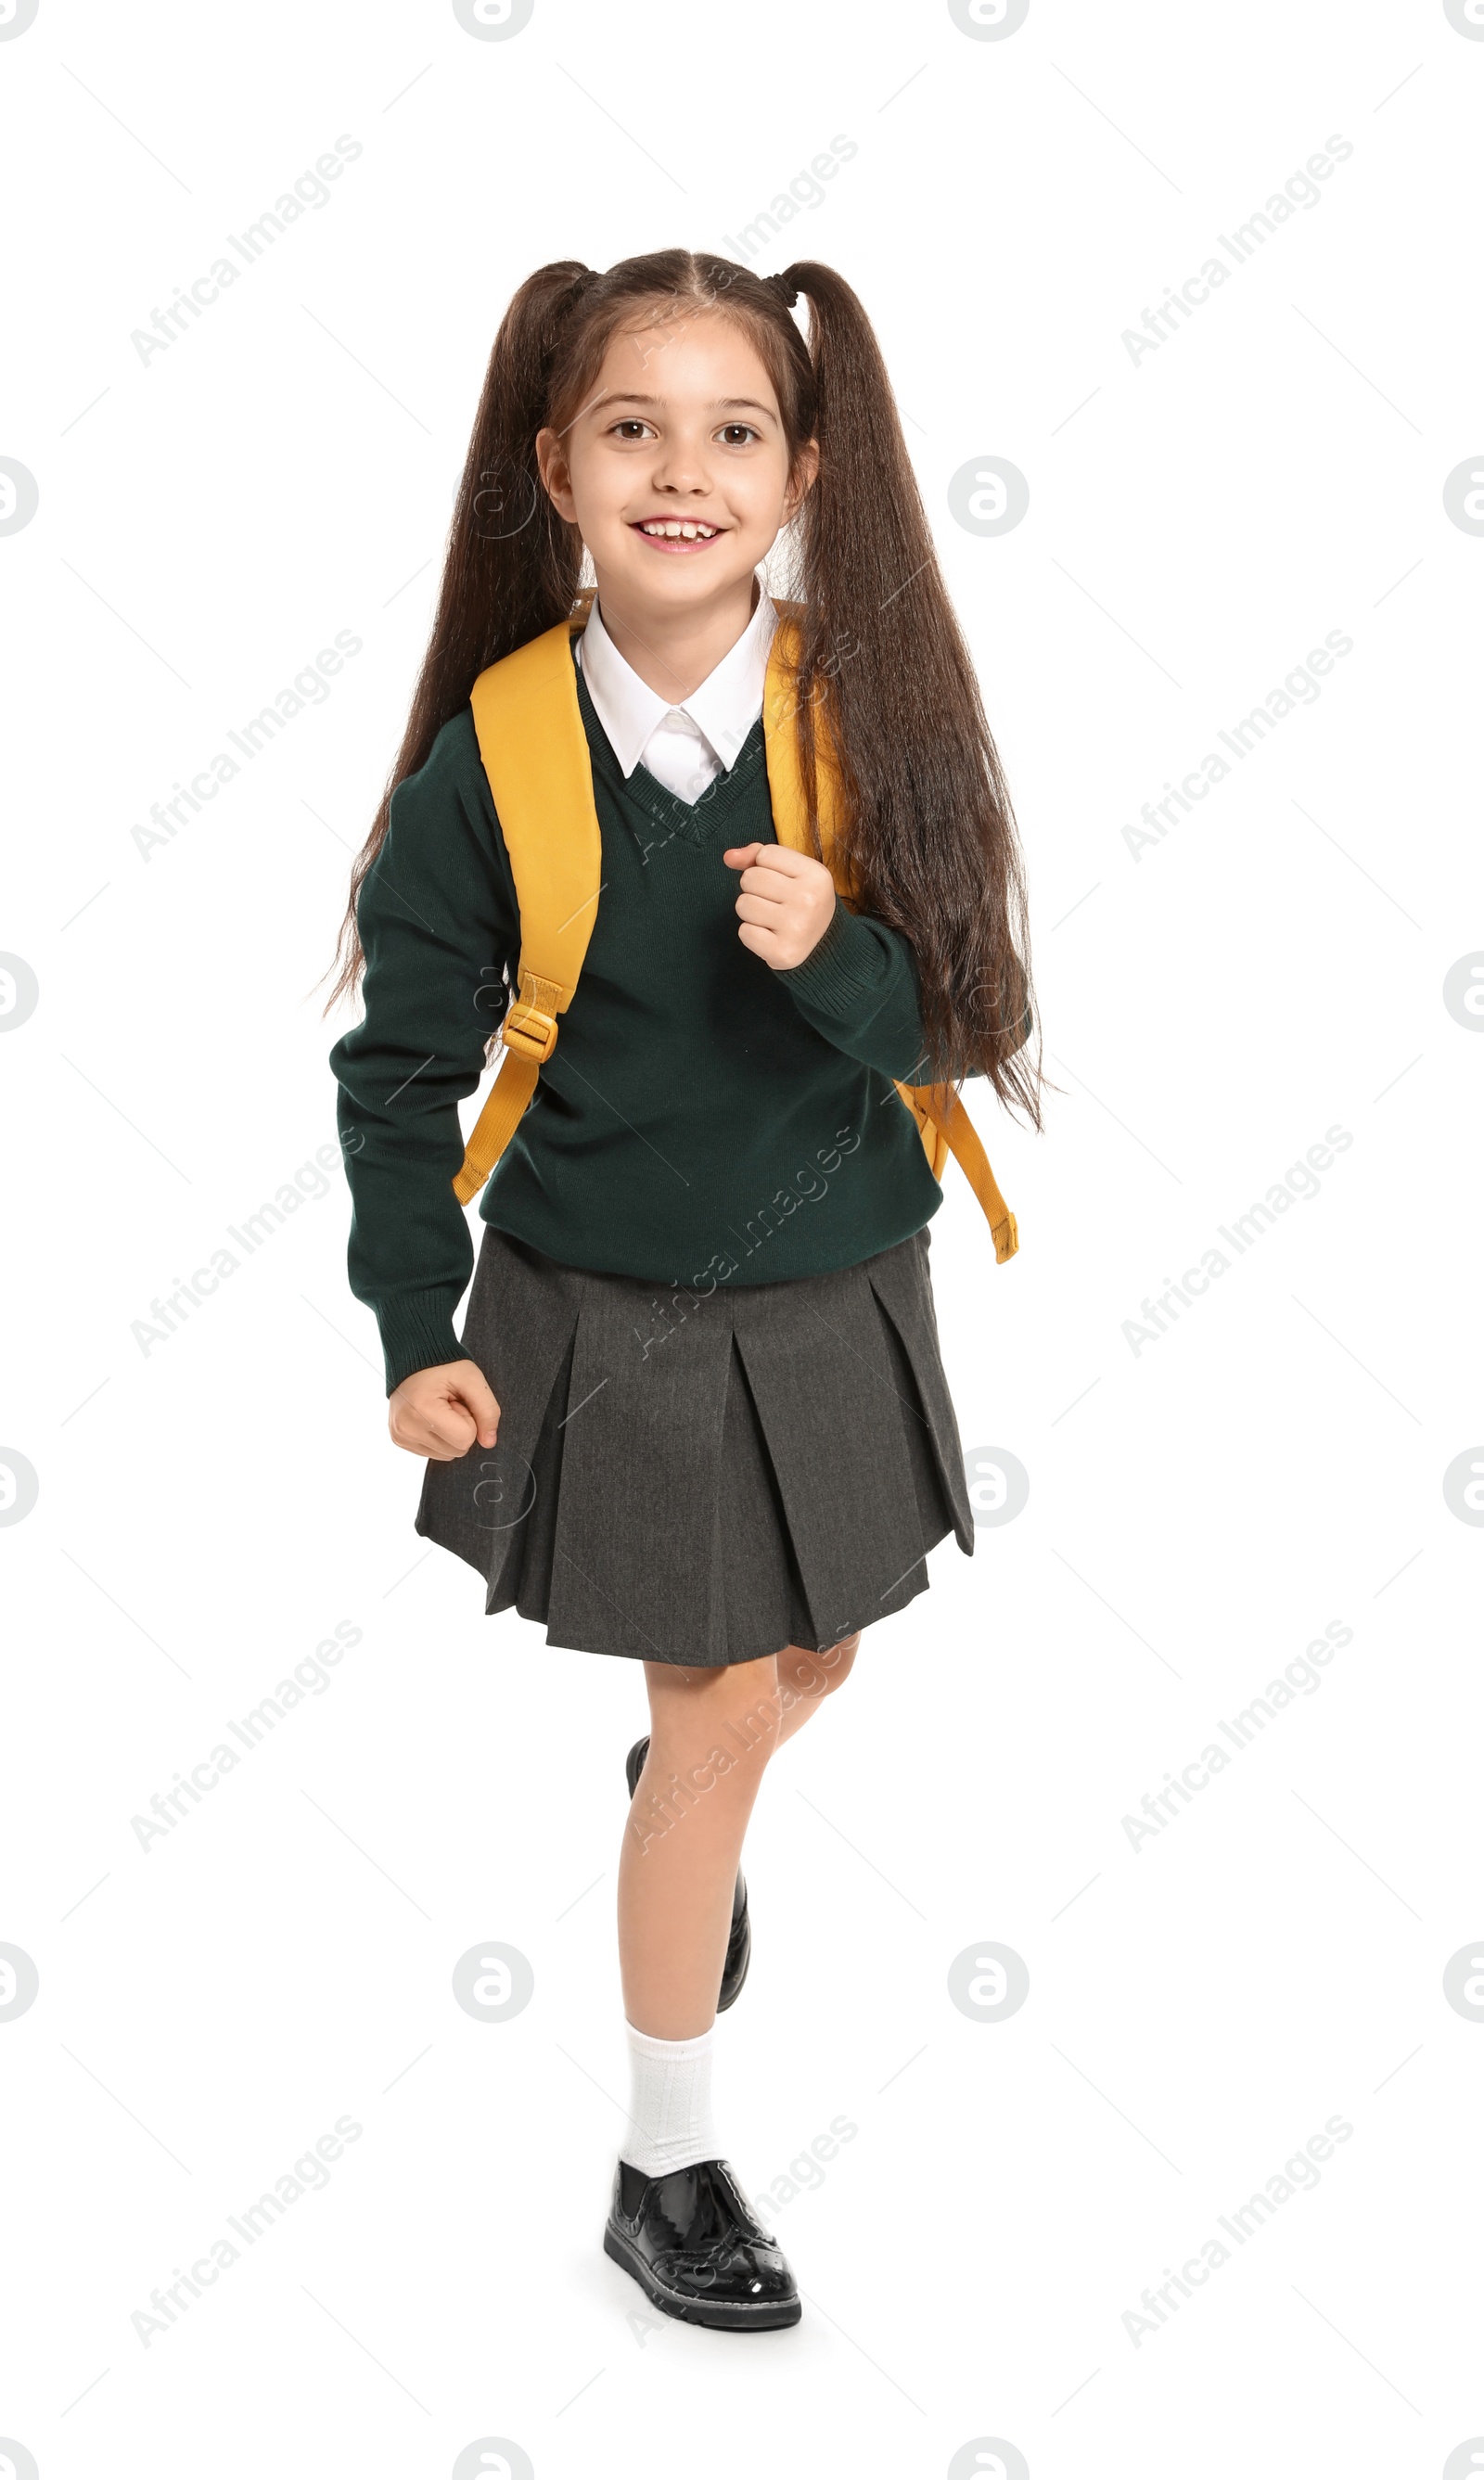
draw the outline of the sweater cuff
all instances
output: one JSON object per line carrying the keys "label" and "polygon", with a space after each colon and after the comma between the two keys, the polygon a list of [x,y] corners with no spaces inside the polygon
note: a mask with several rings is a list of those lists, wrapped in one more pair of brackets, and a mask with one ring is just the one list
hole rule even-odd
{"label": "sweater cuff", "polygon": [[396,1294],[376,1305],[385,1365],[387,1396],[406,1378],[421,1369],[447,1365],[467,1356],[454,1330],[453,1316],[459,1295],[445,1285],[423,1291]]}
{"label": "sweater cuff", "polygon": [[881,1000],[882,951],[865,921],[851,913],[837,894],[833,917],[817,944],[796,968],[779,969],[775,977],[790,986],[809,1006],[843,1022],[858,1022],[869,1002]]}

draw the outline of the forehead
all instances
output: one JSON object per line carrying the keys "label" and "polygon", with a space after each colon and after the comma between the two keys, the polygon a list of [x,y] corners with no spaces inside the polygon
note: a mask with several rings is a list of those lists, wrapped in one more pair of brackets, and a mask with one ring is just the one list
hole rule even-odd
{"label": "forehead", "polygon": [[767,367],[745,331],[733,320],[716,311],[677,304],[638,319],[610,338],[595,384],[599,392],[641,395],[656,406],[694,402],[712,404],[742,399],[777,413],[777,400]]}

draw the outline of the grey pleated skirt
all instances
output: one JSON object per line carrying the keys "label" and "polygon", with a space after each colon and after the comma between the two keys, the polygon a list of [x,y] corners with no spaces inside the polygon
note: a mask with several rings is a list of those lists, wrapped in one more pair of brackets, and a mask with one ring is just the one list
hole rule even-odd
{"label": "grey pleated skirt", "polygon": [[480,1570],[490,1615],[513,1607],[561,1647],[711,1668],[768,1655],[791,1643],[817,1651],[903,1607],[928,1586],[925,1553],[950,1532],[969,1555],[975,1541],[958,1431],[939,1351],[925,1229],[855,1267],[797,1279],[675,1295],[639,1279],[569,1268],[486,1225],[461,1340],[502,1406],[497,1447],[428,1466],[415,1528]]}

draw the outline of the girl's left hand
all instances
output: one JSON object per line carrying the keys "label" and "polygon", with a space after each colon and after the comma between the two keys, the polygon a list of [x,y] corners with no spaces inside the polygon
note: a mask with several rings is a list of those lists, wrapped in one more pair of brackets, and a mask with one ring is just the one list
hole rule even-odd
{"label": "girl's left hand", "polygon": [[820,942],[833,917],[837,893],[830,873],[821,863],[790,847],[755,842],[747,846],[729,848],[722,855],[724,863],[742,873],[736,909],[741,920],[740,941],[775,969],[789,969],[802,963]]}

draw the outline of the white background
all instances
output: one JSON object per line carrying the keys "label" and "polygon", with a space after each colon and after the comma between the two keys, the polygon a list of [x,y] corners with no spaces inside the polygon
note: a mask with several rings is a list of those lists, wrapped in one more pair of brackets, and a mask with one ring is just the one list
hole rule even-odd
{"label": "white background", "polygon": [[[246,13],[45,0],[1,46],[8,384],[0,440],[40,504],[0,543],[12,834],[1,946],[40,985],[7,1032],[10,1338],[0,1440],[39,1477],[25,1519],[6,1529],[1,1929],[39,1974],[36,2002],[1,2027],[0,2427],[44,2475],[444,2474],[480,2439],[512,2441],[541,2478],[685,2469],[1435,2476],[1483,2423],[1479,2024],[1445,1999],[1448,1959],[1483,1934],[1476,1752],[1480,1531],[1449,1511],[1444,1469],[1484,1436],[1476,1298],[1480,1040],[1443,1005],[1447,969],[1484,945],[1476,810],[1479,540],[1445,514],[1445,481],[1480,456],[1476,305],[1483,43],[1437,6],[1264,0],[1236,13],[1037,0],[1004,39],[976,39],[945,8],[550,1],[508,40],[466,33],[449,5],[271,0]],[[998,1269],[955,1171],[932,1254],[964,1445],[1012,1453],[1030,1477],[1028,1508],[869,1640],[849,1687],[768,1779],[748,1844],[756,1960],[718,2061],[726,2150],[756,2195],[837,2115],[856,2125],[820,2184],[770,2215],[807,2297],[795,2331],[707,2336],[638,2314],[638,2289],[599,2253],[625,2068],[612,1909],[638,1671],[486,1619],[476,1578],[411,1531],[420,1469],[389,1445],[374,1325],[344,1278],[348,1202],[339,1170],[169,1340],[142,1352],[130,1329],[225,1232],[334,1141],[321,976],[348,876],[400,736],[488,345],[511,289],[535,265],[735,237],[837,134],[859,150],[754,263],[818,256],[855,284],[876,324],[1025,832],[1053,1098],[1046,1135],[989,1125],[1023,1249]],[[361,143],[327,203],[143,365],[132,334],[340,136]],[[363,651],[272,747],[147,861],[130,832],[338,633]],[[142,1850],[130,1821],[347,1619],[359,1645],[169,1835]],[[1158,351],[1131,359],[1127,329],[1336,135],[1353,149],[1323,186]],[[1198,813],[1134,859],[1122,831],[1334,631],[1354,641]],[[130,2321],[343,2114],[364,2131],[304,2197],[146,2347]],[[1295,1204],[1155,1344],[1122,1331],[1332,1124],[1351,1133],[1315,1197]],[[1135,1850],[1124,1822],[1323,1631],[1353,1640],[1256,1742]],[[1354,2131],[1230,2261],[1132,2335],[1125,2315],[1337,2116]],[[454,1964],[501,1939],[531,1959],[533,2002],[503,2025],[457,2009]],[[950,2002],[949,1967],[986,1940],[1012,1948],[1030,1996],[1010,2019],[971,2021]],[[950,479],[986,454],[1025,475],[1029,508],[999,538],[954,521]]]}

